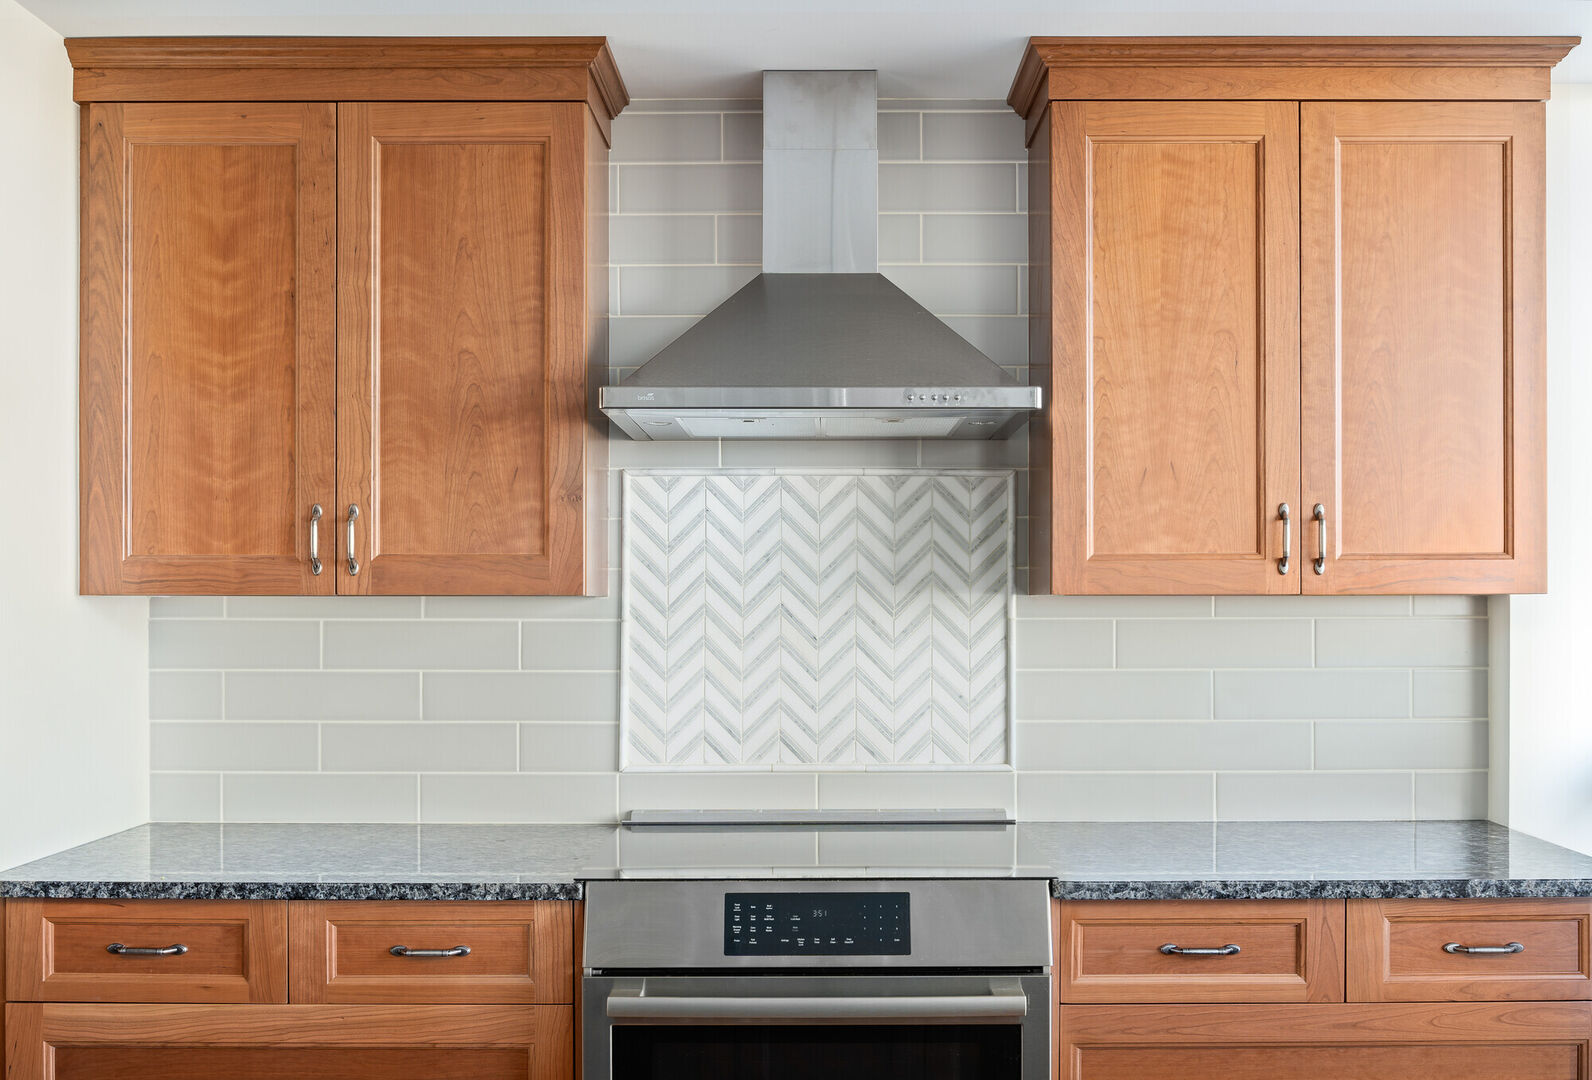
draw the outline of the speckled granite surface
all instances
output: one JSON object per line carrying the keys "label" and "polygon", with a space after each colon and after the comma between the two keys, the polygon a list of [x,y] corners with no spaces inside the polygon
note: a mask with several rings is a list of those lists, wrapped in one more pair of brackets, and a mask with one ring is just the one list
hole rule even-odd
{"label": "speckled granite surface", "polygon": [[1068,899],[1225,899],[1411,897],[1418,898],[1592,896],[1592,858],[1485,821],[1434,822],[1096,823],[1032,822],[1009,827],[904,829],[617,830],[614,826],[157,824],[142,826],[0,873],[0,896],[181,899],[575,899],[584,879],[622,877],[828,877],[1019,876],[1051,879],[1053,895]]}

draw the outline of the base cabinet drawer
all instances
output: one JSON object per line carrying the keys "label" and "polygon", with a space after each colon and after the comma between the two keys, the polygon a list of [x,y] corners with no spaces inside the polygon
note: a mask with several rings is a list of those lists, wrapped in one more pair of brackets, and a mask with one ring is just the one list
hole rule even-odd
{"label": "base cabinet drawer", "polygon": [[287,904],[273,901],[178,901],[42,900],[19,899],[7,903],[6,998],[12,1001],[223,1003],[285,1003],[287,999]]}
{"label": "base cabinet drawer", "polygon": [[8,1080],[170,1080],[184,1076],[236,1080],[417,1080],[572,1080],[573,1016],[570,1006],[145,1006],[30,1003],[7,1005]]}
{"label": "base cabinet drawer", "polygon": [[1057,950],[1060,1001],[1067,1003],[1286,1002],[1332,1002],[1344,999],[1343,956],[1344,910],[1343,901],[1063,901],[1058,905]]}
{"label": "base cabinet drawer", "polygon": [[1592,1034],[1592,1008],[1580,1003],[1420,1005],[1065,1006],[1060,1010],[1059,1080],[1493,1080],[1588,1080],[1588,1039]]}
{"label": "base cabinet drawer", "polygon": [[310,1004],[415,1003],[438,1004],[566,1004],[573,1001],[573,903],[561,901],[511,902],[395,902],[296,902],[290,905],[292,1002]]}
{"label": "base cabinet drawer", "polygon": [[1592,899],[1529,899],[1525,900],[1357,900],[1349,902],[1348,988],[1351,1001],[1515,1001],[1592,1000]]}

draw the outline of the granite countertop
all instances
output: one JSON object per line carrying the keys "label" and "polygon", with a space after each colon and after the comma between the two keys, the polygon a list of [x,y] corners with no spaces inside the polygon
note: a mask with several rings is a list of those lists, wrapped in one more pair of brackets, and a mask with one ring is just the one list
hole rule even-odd
{"label": "granite countertop", "polygon": [[620,877],[854,877],[1012,876],[1050,879],[1053,895],[1066,899],[1225,899],[1411,897],[1422,898],[1592,896],[1592,858],[1483,820],[1421,822],[1027,823],[973,828],[813,830],[806,828],[713,831],[629,830],[603,825],[152,824],[131,829],[0,873],[0,896],[98,898],[464,900],[577,899],[583,880]]}

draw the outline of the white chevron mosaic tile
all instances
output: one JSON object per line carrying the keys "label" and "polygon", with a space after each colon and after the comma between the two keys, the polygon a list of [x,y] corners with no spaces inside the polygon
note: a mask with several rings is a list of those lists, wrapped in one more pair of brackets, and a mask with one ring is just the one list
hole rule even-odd
{"label": "white chevron mosaic tile", "polygon": [[1010,631],[1014,511],[1011,472],[868,470],[626,470],[623,480],[623,648],[622,765],[623,769],[981,767],[1010,764],[1012,709]]}

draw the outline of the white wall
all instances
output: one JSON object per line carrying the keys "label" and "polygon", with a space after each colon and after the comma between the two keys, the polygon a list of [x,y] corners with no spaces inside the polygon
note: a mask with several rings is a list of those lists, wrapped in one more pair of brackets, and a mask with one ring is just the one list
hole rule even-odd
{"label": "white wall", "polygon": [[78,111],[71,99],[71,70],[59,36],[11,0],[0,0],[0,147],[0,329],[0,868],[142,822],[147,817],[147,600],[77,597],[76,592],[76,352]]}
{"label": "white wall", "polygon": [[[1493,815],[1514,827],[1584,851],[1592,851],[1592,654],[1592,420],[1592,84],[1559,84],[1548,106],[1548,179],[1549,593],[1494,600],[1494,712],[1498,738],[1507,735],[1507,747],[1495,745]],[[1507,768],[1498,760],[1507,749]]]}

